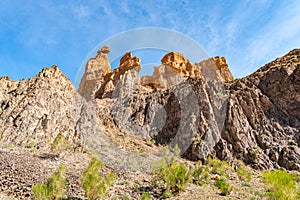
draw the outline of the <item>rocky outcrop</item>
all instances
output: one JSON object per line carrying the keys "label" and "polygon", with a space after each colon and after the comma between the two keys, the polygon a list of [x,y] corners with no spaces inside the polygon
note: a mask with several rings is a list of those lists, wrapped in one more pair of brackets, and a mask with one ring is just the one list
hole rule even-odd
{"label": "rocky outcrop", "polygon": [[113,92],[115,92],[115,95],[118,95],[118,91],[115,89],[118,85],[122,85],[131,88],[131,87],[138,88],[140,84],[139,83],[139,73],[141,69],[140,60],[138,57],[132,56],[132,53],[127,53],[121,58],[120,62],[120,66],[112,71],[107,73],[103,74],[102,78],[98,86],[98,90],[95,93],[95,97],[98,98],[112,97]]}
{"label": "rocky outcrop", "polygon": [[[158,144],[177,144],[185,151],[184,156],[192,160],[205,159],[209,152],[213,156],[230,161],[234,159],[240,159],[256,168],[283,168],[300,170],[299,137],[299,50],[294,50],[285,56],[270,63],[246,78],[234,80],[228,68],[225,58],[216,57],[193,65],[180,54],[174,53],[167,54],[162,60],[162,65],[157,67],[151,77],[142,77],[141,84],[149,89],[142,87],[137,83],[138,78],[134,78],[134,90],[129,83],[125,84],[125,80],[133,80],[123,73],[117,80],[122,83],[117,88],[115,82],[112,92],[116,94],[112,96],[118,100],[114,102],[111,114],[118,128],[129,130],[133,133],[140,134],[144,137],[154,138]],[[185,98],[191,105],[198,105],[192,109],[184,104]],[[120,65],[131,57],[126,55]],[[208,150],[212,145],[215,150]],[[101,99],[106,96],[95,96]]]}
{"label": "rocky outcrop", "polygon": [[152,76],[145,76],[141,77],[141,85],[152,88],[163,88],[165,89],[171,87],[188,78],[199,78],[203,77],[207,80],[220,81],[224,83],[232,82],[234,79],[229,69],[224,57],[219,57],[211,58],[196,64],[191,64],[189,60],[179,53],[174,52],[170,52],[162,58],[160,66],[156,66]]}
{"label": "rocky outcrop", "polygon": [[163,65],[171,67],[178,72],[180,72],[184,74],[185,76],[190,77],[198,77],[200,74],[199,69],[192,64],[191,64],[189,60],[182,55],[182,54],[174,52],[171,52],[169,53],[163,57],[161,61]]}
{"label": "rocky outcrop", "polygon": [[212,58],[214,62],[217,67],[220,74],[223,79],[223,82],[231,82],[235,79],[234,78],[231,73],[229,69],[228,65],[225,58],[223,57],[217,57],[219,56]]}
{"label": "rocky outcrop", "polygon": [[192,64],[191,64],[189,60],[182,55],[182,54],[174,52],[170,52],[162,58],[161,62],[163,63],[159,66],[156,66],[155,68],[152,76],[147,76],[141,77],[141,84],[146,87],[159,88],[169,88],[177,84],[182,81],[188,77],[200,77],[200,72],[199,68]]}
{"label": "rocky outcrop", "polygon": [[108,57],[108,53],[110,52],[110,48],[107,46],[103,46],[98,52],[96,57],[94,58],[89,59],[88,63],[87,61],[85,72],[81,80],[80,85],[78,91],[85,99],[90,100],[94,94],[94,93],[100,82],[102,75],[106,74],[110,72],[110,65]]}
{"label": "rocky outcrop", "polygon": [[0,79],[0,142],[13,145],[26,146],[31,146],[37,149],[50,149],[53,143],[57,137],[64,139],[68,143],[70,148],[76,148],[81,146],[79,131],[76,131],[76,123],[80,116],[80,106],[76,107],[77,103],[82,104],[80,95],[76,95],[75,87],[72,84],[58,68],[56,65],[52,67],[44,69],[36,76],[28,80],[13,81],[5,77]]}
{"label": "rocky outcrop", "polygon": [[196,63],[196,66],[200,68],[202,76],[209,80],[216,80],[220,81],[224,83],[228,83],[233,81],[234,79],[230,71],[227,63],[225,58],[224,57],[220,57],[216,56],[218,57],[210,58],[199,63]]}
{"label": "rocky outcrop", "polygon": [[[220,130],[225,119],[226,97],[223,83],[218,69],[215,65],[210,71],[212,77],[207,80],[200,75],[200,68],[192,64],[181,54],[171,52],[162,58],[162,65],[157,67],[151,77],[142,77],[140,86],[139,81],[138,73],[140,69],[139,59],[128,53],[121,59],[119,68],[108,74],[103,77],[104,82],[96,93],[96,98],[101,100],[106,103],[105,98],[113,99],[111,112],[112,120],[120,130],[127,131],[145,138],[152,138],[159,144],[168,144],[173,147],[178,145],[182,151],[189,158],[195,160],[205,158],[216,144],[221,135]],[[99,119],[103,119],[103,115],[98,111]],[[192,141],[197,139],[197,143]]]}
{"label": "rocky outcrop", "polygon": [[284,56],[266,65],[253,74],[245,78],[236,80],[231,84],[228,111],[225,124],[225,129],[222,136],[222,139],[216,149],[223,149],[223,151],[217,150],[219,157],[223,159],[233,157],[242,160],[256,168],[262,168],[266,169],[282,167],[292,170],[300,170],[300,160],[299,139],[300,129],[299,125],[300,113],[300,90],[299,86],[300,76],[300,50],[296,49]]}

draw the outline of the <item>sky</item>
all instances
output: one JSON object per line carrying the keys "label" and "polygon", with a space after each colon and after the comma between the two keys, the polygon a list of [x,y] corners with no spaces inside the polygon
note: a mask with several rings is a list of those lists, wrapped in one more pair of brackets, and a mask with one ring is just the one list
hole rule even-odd
{"label": "sky", "polygon": [[[71,81],[75,82],[77,73],[92,50],[102,42],[115,35],[129,30],[146,27],[157,27],[176,31],[192,39],[200,45],[210,57],[217,56],[225,56],[230,69],[235,78],[244,77],[255,71],[260,67],[278,57],[282,56],[295,48],[300,48],[300,1],[254,0],[233,1],[217,0],[213,1],[207,0],[188,1],[182,0],[150,0],[146,1],[126,0],[121,1],[111,0],[75,0],[69,1],[51,0],[0,0],[0,77],[9,76],[15,80],[32,77],[40,72],[42,68],[57,65],[67,76]],[[150,51],[143,54],[152,58],[148,63],[159,63],[162,55],[161,53]]]}

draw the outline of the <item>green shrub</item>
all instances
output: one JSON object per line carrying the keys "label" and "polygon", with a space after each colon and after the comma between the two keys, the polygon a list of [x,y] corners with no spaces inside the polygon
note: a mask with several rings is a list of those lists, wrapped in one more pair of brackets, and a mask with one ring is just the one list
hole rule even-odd
{"label": "green shrub", "polygon": [[251,184],[248,182],[243,182],[242,185],[244,187],[251,187]]}
{"label": "green shrub", "polygon": [[46,182],[42,184],[38,184],[33,186],[32,189],[32,193],[35,199],[40,200],[56,200],[65,197],[66,191],[66,186],[67,182],[64,176],[66,169],[65,169],[64,165],[60,164],[58,171],[54,172],[50,178],[46,180]]}
{"label": "green shrub", "polygon": [[236,169],[236,172],[240,180],[246,181],[250,182],[252,180],[251,173],[247,171],[244,167],[240,166],[240,167]]}
{"label": "green shrub", "polygon": [[9,148],[11,148],[15,147],[15,144],[11,143],[6,143],[5,142],[4,147]]}
{"label": "green shrub", "polygon": [[84,148],[83,151],[83,153],[88,153],[90,151],[88,149]]}
{"label": "green shrub", "polygon": [[175,162],[175,161],[171,163],[171,164],[161,168],[156,171],[156,174],[161,178],[163,182],[165,187],[165,191],[163,195],[164,199],[180,191],[185,190],[188,182],[190,182],[191,178],[192,178],[189,169],[187,169],[183,163]]}
{"label": "green shrub", "polygon": [[298,199],[298,197],[299,191],[297,191],[295,186],[295,182],[292,175],[284,171],[280,170],[276,170],[273,172],[269,172],[271,171],[265,172],[263,174],[263,180],[265,184],[266,189],[269,191],[269,199],[273,199],[288,200]]}
{"label": "green shrub", "polygon": [[194,168],[192,172],[192,178],[194,183],[202,186],[203,185],[206,183],[204,182],[203,179],[207,181],[207,174],[208,176],[209,178],[208,172],[209,174],[209,172],[208,168],[204,166],[201,166]]}
{"label": "green shrub", "polygon": [[300,183],[300,175],[296,174],[298,173],[292,172],[291,173],[292,177],[293,175],[293,181],[294,179],[295,183]]}
{"label": "green shrub", "polygon": [[131,198],[128,194],[124,194],[122,198],[122,200],[131,200]]}
{"label": "green shrub", "polygon": [[66,150],[71,148],[71,146],[67,139],[68,138],[65,138],[63,134],[59,133],[56,137],[51,145],[51,149],[54,150]]}
{"label": "green shrub", "polygon": [[218,174],[222,176],[228,176],[229,173],[233,171],[232,167],[225,161],[220,161],[222,160],[216,159],[208,158],[207,162],[208,166],[211,166],[212,167],[211,172],[217,174]]}
{"label": "green shrub", "polygon": [[151,200],[152,198],[151,194],[147,192],[142,194],[140,199],[143,200]]}
{"label": "green shrub", "polygon": [[82,179],[83,187],[85,191],[88,198],[92,200],[98,199],[107,195],[107,191],[109,187],[113,185],[114,179],[114,175],[113,173],[109,173],[104,177],[102,177],[99,173],[103,166],[103,163],[95,158],[92,158],[87,168],[82,177]]}
{"label": "green shrub", "polygon": [[298,188],[295,195],[295,199],[300,199],[300,187],[298,187]]}
{"label": "green shrub", "polygon": [[25,144],[25,148],[29,148],[30,149],[34,148],[35,144],[35,143],[36,142],[32,141],[26,145]]}
{"label": "green shrub", "polygon": [[176,145],[173,150],[173,153],[171,150],[169,146],[164,146],[161,151],[160,153],[161,153],[162,158],[155,161],[151,163],[151,168],[155,171],[156,171],[163,168],[167,166],[170,166],[176,159],[180,157],[180,150],[178,146]]}
{"label": "green shrub", "polygon": [[232,186],[228,183],[227,183],[225,179],[218,179],[220,180],[215,180],[215,185],[220,189],[221,193],[221,195],[225,196],[229,195],[232,190]]}

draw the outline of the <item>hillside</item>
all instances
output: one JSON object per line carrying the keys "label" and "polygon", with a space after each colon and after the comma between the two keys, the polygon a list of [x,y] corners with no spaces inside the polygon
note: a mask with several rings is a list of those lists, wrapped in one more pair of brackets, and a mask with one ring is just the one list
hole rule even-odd
{"label": "hillside", "polygon": [[[85,199],[87,194],[82,186],[82,177],[91,158],[95,157],[104,163],[100,173],[104,177],[111,172],[115,174],[114,183],[109,187],[103,199],[145,199],[147,195],[154,199],[161,199],[169,189],[172,193],[169,199],[268,199],[261,171],[283,168],[296,176],[300,169],[300,49],[293,50],[284,56],[267,64],[252,74],[242,79],[234,79],[224,57],[216,57],[193,64],[180,53],[172,52],[163,57],[160,66],[156,66],[152,76],[140,77],[141,63],[139,58],[127,53],[121,58],[119,67],[111,71],[108,56],[110,49],[105,46],[98,53],[96,57],[89,60],[78,91],[57,66],[43,69],[39,74],[28,80],[13,81],[8,77],[0,78],[0,198],[33,199],[32,186],[45,180],[63,164],[66,168],[67,190],[66,195],[75,199]],[[153,173],[156,167],[173,172],[166,177],[175,175],[172,170],[173,163],[183,163],[186,177],[182,188],[177,185],[168,189],[161,172]],[[231,185],[229,193],[223,196],[215,183],[222,179]],[[251,174],[251,179],[241,177],[238,169],[243,169],[244,174]],[[194,172],[198,169],[202,172],[196,177]]]}

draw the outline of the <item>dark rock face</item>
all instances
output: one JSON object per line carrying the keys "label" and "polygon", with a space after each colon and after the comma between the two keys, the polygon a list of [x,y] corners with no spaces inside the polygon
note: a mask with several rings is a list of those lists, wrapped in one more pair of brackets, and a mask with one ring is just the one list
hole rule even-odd
{"label": "dark rock face", "polygon": [[[103,80],[99,90],[95,93],[95,97],[100,100],[109,99],[113,99],[113,102],[104,107],[111,107],[111,116],[118,129],[126,132],[130,132],[146,138],[152,138],[159,144],[167,144],[173,147],[179,146],[182,152],[187,157],[194,160],[203,159],[207,157],[220,138],[226,113],[227,99],[223,81],[217,67],[215,71],[207,72],[213,67],[206,64],[206,69],[207,73],[215,73],[210,77],[218,77],[213,80],[206,80],[199,73],[196,78],[194,73],[190,73],[195,71],[199,72],[201,67],[192,64],[180,54],[168,54],[168,63],[164,58],[162,67],[169,67],[180,66],[183,70],[174,71],[171,73],[177,73],[176,81],[168,74],[153,75],[153,79],[158,87],[148,88],[149,81],[146,85],[142,85],[144,81],[140,81],[138,74],[141,68],[139,59],[128,53],[121,59],[120,67],[109,73],[103,76]],[[104,117],[102,113],[98,111],[99,120]],[[163,84],[158,84],[160,81],[168,87],[162,87]],[[168,69],[162,73],[169,73]],[[168,80],[163,80],[166,76]],[[106,100],[101,103],[106,104]],[[214,61],[210,60],[214,65]]]}
{"label": "dark rock face", "polygon": [[225,159],[233,156],[246,162],[254,167],[267,169],[281,167],[292,170],[300,170],[299,138],[300,130],[299,124],[300,114],[300,89],[299,85],[300,61],[300,49],[292,51],[288,54],[266,65],[253,74],[245,78],[235,81],[231,84],[228,111],[224,130],[222,136],[222,140],[215,149],[221,148],[224,152],[219,152],[219,157]]}
{"label": "dark rock face", "polygon": [[[136,75],[140,68],[136,72],[133,80],[130,72],[122,72],[123,76],[118,76],[119,86],[113,89],[113,96],[109,97],[115,99],[111,114],[117,127],[121,130],[125,129],[145,137],[151,137],[158,143],[173,146],[177,144],[184,153],[183,156],[193,160],[205,159],[209,154],[230,161],[234,159],[239,159],[256,168],[268,169],[282,167],[289,169],[300,170],[299,137],[300,99],[299,85],[299,62],[299,50],[293,50],[289,54],[266,65],[253,74],[245,78],[233,81],[225,60],[219,57],[194,65],[202,73],[191,77],[184,74],[177,84],[163,88],[147,82],[147,86],[151,84],[151,89],[140,84],[137,80]],[[209,74],[211,62],[217,65],[216,74],[212,76]],[[182,59],[183,65],[178,58],[175,66],[189,66],[187,59]],[[176,89],[185,87],[184,83],[190,86],[192,90],[183,90],[176,94]],[[184,104],[185,98],[193,105],[198,105],[190,107]],[[102,100],[105,96],[97,96]],[[133,89],[129,83],[135,85]],[[134,69],[127,66],[126,69]],[[148,82],[152,78],[147,77]],[[177,73],[184,73],[179,70]],[[144,78],[142,84],[146,82]],[[164,77],[163,73],[160,77]],[[194,94],[195,98],[191,98]]]}

